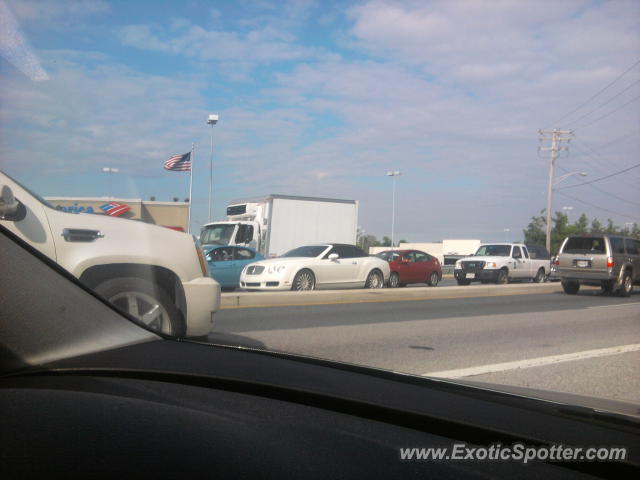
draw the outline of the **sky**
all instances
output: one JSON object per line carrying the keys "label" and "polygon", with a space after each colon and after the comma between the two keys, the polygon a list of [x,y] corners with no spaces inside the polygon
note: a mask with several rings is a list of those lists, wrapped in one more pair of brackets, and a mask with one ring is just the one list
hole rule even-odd
{"label": "sky", "polygon": [[[572,175],[556,184],[553,211],[566,211],[573,222],[580,213],[621,224],[640,221],[640,123],[640,1],[545,0],[349,1],[208,1],[0,0],[0,168],[43,196],[108,196],[164,200],[188,197],[189,174],[161,168],[167,157],[194,149],[192,232],[207,221],[210,162],[213,158],[213,219],[223,219],[230,200],[274,193],[359,200],[359,226],[370,235],[391,236],[392,180],[385,172],[399,169],[403,174],[397,178],[395,238],[414,242],[471,237],[485,241],[520,240],[529,220],[546,206],[550,138],[540,140],[539,129],[567,128],[575,134],[559,154],[557,176],[584,171],[587,177]],[[110,184],[102,167],[119,168]],[[210,112],[221,118],[213,128],[206,124]],[[630,167],[626,173],[597,180]]]}

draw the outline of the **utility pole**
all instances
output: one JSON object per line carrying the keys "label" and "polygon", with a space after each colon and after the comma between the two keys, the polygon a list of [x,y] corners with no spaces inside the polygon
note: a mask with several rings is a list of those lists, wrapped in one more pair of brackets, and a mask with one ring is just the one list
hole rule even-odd
{"label": "utility pole", "polygon": [[565,149],[565,151],[569,147],[561,147],[561,144],[564,140],[568,142],[573,134],[572,130],[561,130],[556,129],[552,130],[539,130],[539,134],[541,135],[541,141],[544,140],[547,135],[551,135],[551,146],[549,147],[539,148],[543,151],[550,151],[550,160],[548,186],[546,216],[546,247],[549,252],[551,251],[551,215],[553,195],[555,168],[557,159],[558,151]]}
{"label": "utility pole", "polygon": [[398,171],[388,171],[386,175],[392,177],[393,181],[392,205],[392,213],[391,234],[391,247],[394,248],[395,223],[395,209],[396,187],[396,177],[401,175],[401,171],[397,170]]}

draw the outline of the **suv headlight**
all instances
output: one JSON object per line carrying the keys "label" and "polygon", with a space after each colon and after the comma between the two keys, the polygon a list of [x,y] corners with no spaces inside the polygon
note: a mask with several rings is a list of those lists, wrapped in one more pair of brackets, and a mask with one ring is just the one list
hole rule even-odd
{"label": "suv headlight", "polygon": [[286,268],[285,265],[272,265],[267,268],[267,272],[268,274],[279,273],[283,271]]}
{"label": "suv headlight", "polygon": [[485,267],[490,269],[492,268],[496,268],[497,266],[496,262],[486,262]]}

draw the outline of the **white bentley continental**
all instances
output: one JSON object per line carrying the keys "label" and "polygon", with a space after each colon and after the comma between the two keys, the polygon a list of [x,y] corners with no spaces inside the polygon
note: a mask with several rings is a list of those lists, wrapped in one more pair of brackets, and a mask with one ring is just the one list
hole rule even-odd
{"label": "white bentley continental", "polygon": [[261,261],[247,265],[243,270],[240,277],[240,287],[249,290],[307,290],[337,288],[381,288],[387,283],[390,273],[388,262],[376,257],[370,256],[356,246],[344,244],[319,244],[295,248],[280,257]]}

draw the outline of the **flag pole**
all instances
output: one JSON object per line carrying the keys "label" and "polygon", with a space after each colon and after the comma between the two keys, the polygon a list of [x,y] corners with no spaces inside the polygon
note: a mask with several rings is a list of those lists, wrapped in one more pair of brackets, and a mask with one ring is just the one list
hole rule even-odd
{"label": "flag pole", "polygon": [[194,157],[195,145],[196,144],[192,143],[191,155],[190,160],[191,160],[190,169],[189,191],[188,202],[188,216],[187,233],[190,233],[191,219],[192,192],[193,169],[194,161]]}

